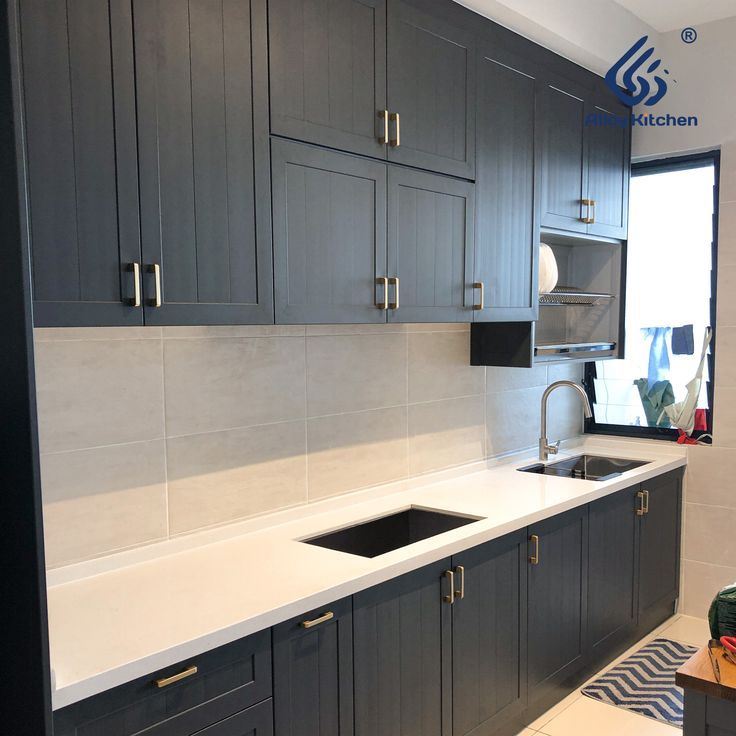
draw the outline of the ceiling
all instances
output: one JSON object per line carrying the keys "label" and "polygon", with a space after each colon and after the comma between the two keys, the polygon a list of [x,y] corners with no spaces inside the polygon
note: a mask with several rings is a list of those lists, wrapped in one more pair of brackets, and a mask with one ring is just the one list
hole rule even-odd
{"label": "ceiling", "polygon": [[729,17],[736,16],[736,2],[732,0],[614,0],[617,4],[628,10],[646,23],[660,32],[679,30],[689,26],[693,26]]}

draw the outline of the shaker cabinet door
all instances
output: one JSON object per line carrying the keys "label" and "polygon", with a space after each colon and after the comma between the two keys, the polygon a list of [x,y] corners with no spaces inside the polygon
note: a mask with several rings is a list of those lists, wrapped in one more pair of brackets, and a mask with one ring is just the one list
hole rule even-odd
{"label": "shaker cabinet door", "polygon": [[378,140],[384,129],[383,115],[386,105],[386,0],[269,0],[269,36],[271,127],[273,133],[346,151],[386,158],[386,145]]}
{"label": "shaker cabinet door", "polygon": [[369,323],[386,321],[386,311],[377,307],[384,305],[384,287],[375,281],[386,275],[386,164],[279,139],[272,139],[272,160],[276,321],[283,324],[320,323]]}
{"label": "shaker cabinet door", "polygon": [[431,15],[432,3],[424,2],[421,10],[404,0],[388,0],[388,109],[393,117],[390,127],[389,160],[419,168],[473,179],[475,166],[475,37],[467,31],[453,27],[441,18]]}
{"label": "shaker cabinet door", "polygon": [[476,214],[474,282],[478,284],[474,298],[477,307],[473,312],[474,321],[529,321],[537,318],[537,252],[535,178],[537,151],[535,140],[536,113],[535,106],[537,83],[534,70],[529,63],[494,48],[481,48],[478,57],[477,155],[476,166]]}
{"label": "shaker cabinet door", "polygon": [[24,0],[18,5],[22,73],[21,90],[23,108],[28,226],[32,264],[34,326],[136,325],[143,322],[143,310],[135,305],[135,275],[131,264],[140,262],[132,27],[130,5],[121,1],[101,2],[97,0]]}
{"label": "shaker cabinet door", "polygon": [[398,305],[388,310],[388,321],[403,322],[471,322],[470,295],[474,234],[474,184],[438,175],[390,166],[389,173],[388,240],[388,271],[393,280],[390,289],[390,305]]}
{"label": "shaker cabinet door", "polygon": [[586,109],[585,97],[588,92],[560,80],[546,81],[540,92],[540,112],[542,159],[541,182],[541,226],[576,232],[586,232],[586,221],[587,211],[582,203],[587,191],[587,157],[584,121]]}
{"label": "shaker cabinet door", "polygon": [[134,0],[142,244],[145,267],[146,324],[212,324],[273,322],[268,171],[265,0]]}

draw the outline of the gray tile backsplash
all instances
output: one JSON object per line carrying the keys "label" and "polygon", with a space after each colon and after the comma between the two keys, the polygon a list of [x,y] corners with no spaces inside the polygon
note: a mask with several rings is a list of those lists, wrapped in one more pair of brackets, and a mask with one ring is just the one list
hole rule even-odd
{"label": "gray tile backsplash", "polygon": [[[374,485],[450,467],[534,445],[537,441],[540,395],[549,378],[580,378],[580,369],[572,366],[502,369],[469,366],[468,325],[368,325],[46,329],[35,330],[47,562],[54,567]],[[550,437],[555,439],[579,434],[582,424],[578,398],[559,392],[550,409]]]}

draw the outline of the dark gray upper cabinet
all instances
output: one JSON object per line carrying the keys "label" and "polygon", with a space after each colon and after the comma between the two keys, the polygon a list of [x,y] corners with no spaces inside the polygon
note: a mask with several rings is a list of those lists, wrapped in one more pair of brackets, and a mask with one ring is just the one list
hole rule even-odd
{"label": "dark gray upper cabinet", "polygon": [[351,736],[353,732],[353,678],[352,599],[348,598],[273,627],[274,713],[276,736]]}
{"label": "dark gray upper cabinet", "polygon": [[[584,667],[587,631],[588,508],[582,506],[529,527],[530,543],[530,563],[528,567],[528,673],[529,700],[542,701],[542,707],[546,709],[548,697],[554,699],[555,688]],[[535,556],[538,562],[533,564]]]}
{"label": "dark gray upper cabinet", "polygon": [[537,81],[536,70],[531,63],[497,47],[481,45],[478,54],[477,88],[476,218],[474,276],[475,287],[473,316],[475,321],[494,321],[535,320],[537,316],[537,239],[535,171],[538,148],[535,143]]}
{"label": "dark gray upper cabinet", "polygon": [[453,697],[453,736],[486,736],[496,732],[498,725],[521,714],[526,705],[527,585],[527,537],[525,529],[453,556],[452,563],[456,578],[456,586],[462,591],[452,607]]}
{"label": "dark gray upper cabinet", "polygon": [[[133,0],[136,59],[142,248],[146,271],[144,279],[147,324],[265,323],[273,321],[268,172],[266,19],[265,0],[225,0],[218,2],[179,0]],[[161,270],[158,275],[151,270],[154,264]]]}
{"label": "dark gray upper cabinet", "polygon": [[389,160],[425,169],[473,179],[475,167],[475,36],[468,31],[455,27],[432,13],[432,2],[424,2],[419,6],[405,0],[388,0],[388,108],[392,116],[399,116],[391,120],[388,155]]}
{"label": "dark gray upper cabinet", "polygon": [[474,184],[437,175],[392,166],[389,170],[388,243],[389,304],[388,319],[392,322],[439,322],[470,321],[469,309],[466,305],[470,296],[468,288],[472,275],[472,257],[474,217]]}
{"label": "dark gray upper cabinet", "polygon": [[635,630],[637,619],[636,585],[637,579],[636,567],[639,521],[636,513],[638,485],[610,495],[591,504],[589,512],[588,625],[589,656],[597,661],[626,644]]}
{"label": "dark gray upper cabinet", "polygon": [[347,323],[386,322],[385,311],[376,307],[377,302],[383,305],[383,287],[376,284],[376,278],[386,274],[386,164],[283,140],[272,139],[273,210],[276,323]]}
{"label": "dark gray upper cabinet", "polygon": [[[588,198],[594,203],[590,205],[592,223],[588,224],[588,233],[598,235],[625,239],[627,234],[629,185],[630,175],[630,154],[631,128],[613,125],[590,125],[585,128],[588,140]],[[630,111],[610,96],[599,95],[599,99],[588,104],[586,116],[615,115],[620,118],[628,118]]]}
{"label": "dark gray upper cabinet", "polygon": [[584,122],[586,109],[585,97],[587,91],[569,82],[556,79],[543,85],[540,91],[540,113],[542,156],[541,181],[541,226],[576,232],[586,232],[587,226],[585,222],[586,213],[582,201],[588,188],[588,172]]}
{"label": "dark gray upper cabinet", "polygon": [[386,0],[268,0],[269,30],[271,126],[272,133],[352,152],[386,158],[386,146],[378,140],[385,122],[378,116],[386,109]]}
{"label": "dark gray upper cabinet", "polygon": [[130,4],[120,1],[23,0],[19,8],[21,66],[29,230],[31,250],[35,326],[135,325],[143,323],[142,309],[129,306],[127,301],[135,297],[134,276],[129,264],[140,262],[133,57]]}
{"label": "dark gray upper cabinet", "polygon": [[601,236],[625,239],[627,232],[631,128],[626,126],[596,124],[603,117],[612,115],[627,118],[630,113],[605,88],[600,79],[590,75],[590,87],[584,86],[559,77],[548,77],[541,93],[542,160],[541,179],[541,226]]}
{"label": "dark gray upper cabinet", "polygon": [[639,631],[648,630],[672,614],[679,594],[680,574],[680,549],[682,489],[682,471],[676,471],[652,479],[641,484],[640,490],[643,495],[641,502],[645,511],[640,517],[641,529],[639,564]]}
{"label": "dark gray upper cabinet", "polygon": [[445,575],[451,560],[446,559],[355,595],[353,601],[355,720],[355,736],[450,736],[452,732],[451,677],[451,606],[442,599],[449,594],[449,580]]}

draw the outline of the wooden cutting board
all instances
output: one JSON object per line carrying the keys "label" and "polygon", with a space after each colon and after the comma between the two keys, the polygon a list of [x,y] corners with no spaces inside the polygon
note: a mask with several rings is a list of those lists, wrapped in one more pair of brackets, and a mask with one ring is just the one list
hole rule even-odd
{"label": "wooden cutting board", "polygon": [[699,691],[709,696],[736,702],[736,666],[727,660],[719,649],[714,651],[720,667],[721,679],[720,684],[716,679],[708,652],[707,645],[698,650],[676,673],[676,684],[681,687]]}

